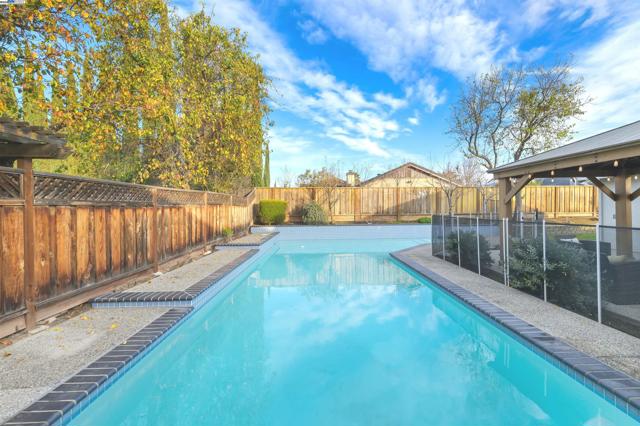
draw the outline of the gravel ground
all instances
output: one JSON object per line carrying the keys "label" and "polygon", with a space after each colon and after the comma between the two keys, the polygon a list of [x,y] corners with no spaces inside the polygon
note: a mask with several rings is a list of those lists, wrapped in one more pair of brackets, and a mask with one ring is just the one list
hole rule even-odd
{"label": "gravel ground", "polygon": [[231,241],[232,244],[261,244],[265,240],[271,238],[272,233],[258,233],[254,234],[250,234]]}
{"label": "gravel ground", "polygon": [[104,353],[122,342],[166,311],[164,308],[124,309],[96,309],[86,308],[77,310],[58,319],[36,334],[22,333],[3,340],[4,344],[0,348],[0,424],[18,412],[62,381],[98,358]]}
{"label": "gravel ground", "polygon": [[[60,316],[50,324],[35,329],[41,329],[36,335],[23,332],[3,340],[0,349],[0,424],[37,399],[61,382],[98,358],[104,353],[122,342],[169,309],[165,308],[142,308],[94,309],[85,305]],[[246,252],[247,248],[228,248],[212,253],[171,271],[167,272],[139,285],[130,288],[126,291],[164,291],[185,289]]]}
{"label": "gravel ground", "polygon": [[183,290],[194,284],[201,279],[248,251],[248,248],[226,248],[223,250],[215,251],[183,266],[153,278],[148,281],[127,289],[127,292],[136,291],[170,291]]}
{"label": "gravel ground", "polygon": [[443,276],[546,332],[552,335],[563,339],[578,349],[601,360],[607,364],[640,379],[640,339],[594,321],[509,287],[431,256],[431,245],[423,245],[406,252],[410,257],[437,273]]}

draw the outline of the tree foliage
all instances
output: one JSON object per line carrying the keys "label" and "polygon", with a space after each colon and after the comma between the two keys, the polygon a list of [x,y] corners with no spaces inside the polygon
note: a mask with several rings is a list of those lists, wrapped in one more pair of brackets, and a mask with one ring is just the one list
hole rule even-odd
{"label": "tree foliage", "polygon": [[0,9],[0,114],[47,126],[66,135],[73,155],[60,162],[48,162],[45,166],[61,172],[136,182],[235,192],[253,185],[261,185],[269,175],[264,169],[267,149],[266,132],[269,125],[267,99],[268,80],[256,57],[249,53],[245,34],[216,25],[203,10],[186,17],[178,17],[170,10],[167,0],[41,0]]}
{"label": "tree foliage", "polygon": [[524,156],[532,155],[559,145],[571,136],[575,117],[582,115],[584,105],[590,100],[585,97],[581,80],[572,77],[570,64],[560,63],[547,68],[543,67],[511,69],[503,67],[495,68],[486,73],[468,80],[451,112],[450,132],[456,139],[459,146],[467,157],[475,158],[487,169],[492,169],[503,163],[519,160]]}

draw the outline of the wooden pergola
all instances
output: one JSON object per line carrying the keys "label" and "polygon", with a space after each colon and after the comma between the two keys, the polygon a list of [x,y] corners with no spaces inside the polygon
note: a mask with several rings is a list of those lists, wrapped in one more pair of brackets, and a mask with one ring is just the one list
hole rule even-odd
{"label": "wooden pergola", "polygon": [[47,159],[52,159],[63,158],[67,155],[66,142],[62,136],[48,129],[38,126],[32,126],[25,122],[13,120],[6,117],[0,117],[0,161],[2,166],[12,166],[16,160]]}
{"label": "wooden pergola", "polygon": [[[640,173],[640,120],[632,123],[511,163],[496,168],[490,171],[498,182],[499,201],[498,212],[501,218],[510,218],[512,214],[512,198],[533,179],[540,178],[569,177],[583,177],[589,179],[601,192],[615,202],[616,227],[632,227],[632,201],[640,196],[640,189],[631,191],[633,175]],[[631,240],[630,233],[619,232],[617,239],[618,249],[631,251]],[[613,191],[600,178],[614,178]]]}

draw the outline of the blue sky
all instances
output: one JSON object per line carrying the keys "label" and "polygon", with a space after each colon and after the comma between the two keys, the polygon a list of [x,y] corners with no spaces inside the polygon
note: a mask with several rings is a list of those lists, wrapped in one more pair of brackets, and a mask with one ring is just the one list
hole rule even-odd
{"label": "blue sky", "polygon": [[[286,174],[294,178],[306,169],[339,162],[343,172],[354,166],[372,176],[404,161],[414,161],[437,170],[449,161],[457,161],[461,156],[447,132],[450,104],[454,102],[465,79],[487,70],[493,64],[512,66],[533,63],[549,63],[572,55],[576,75],[582,76],[588,93],[593,100],[583,117],[576,124],[577,138],[640,119],[640,2],[636,0],[531,0],[519,2],[508,0],[300,0],[204,0],[205,8],[219,25],[240,28],[248,33],[251,49],[256,53],[273,82],[271,93],[274,127],[270,130],[272,182],[281,183]],[[174,0],[178,13],[184,13],[201,8],[201,0]]]}

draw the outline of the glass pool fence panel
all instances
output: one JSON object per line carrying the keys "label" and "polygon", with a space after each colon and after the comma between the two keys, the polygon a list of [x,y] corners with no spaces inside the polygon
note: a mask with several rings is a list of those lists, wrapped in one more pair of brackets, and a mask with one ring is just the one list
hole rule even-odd
{"label": "glass pool fence panel", "polygon": [[503,220],[495,218],[482,218],[478,220],[480,257],[480,271],[481,275],[492,279],[501,283],[505,283],[504,270],[504,265],[501,248],[502,242],[502,232]]}
{"label": "glass pool fence panel", "polygon": [[508,285],[539,298],[544,300],[544,273],[543,226],[542,222],[513,221],[509,220],[506,225],[507,229],[508,248],[507,252],[508,256],[507,262],[508,268]]}
{"label": "glass pool fence panel", "polygon": [[432,248],[432,255],[436,257],[443,258],[443,252],[444,254],[443,245],[443,217],[440,215],[433,215],[432,218],[431,234]]}
{"label": "glass pool fence panel", "polygon": [[458,218],[454,216],[448,216],[443,216],[444,226],[444,234],[445,242],[444,246],[445,254],[445,260],[459,266],[458,240],[457,242],[458,228]]}
{"label": "glass pool fence panel", "polygon": [[602,322],[608,325],[635,336],[640,337],[640,229],[632,228],[621,228],[601,226],[598,233],[600,244],[600,267],[602,295]]}
{"label": "glass pool fence panel", "polygon": [[598,261],[596,241],[596,227],[588,225],[575,225],[546,223],[546,271],[547,301],[592,319],[598,320]]}

